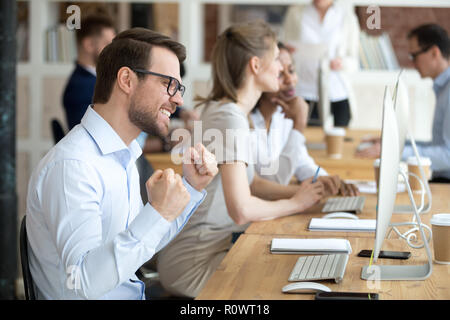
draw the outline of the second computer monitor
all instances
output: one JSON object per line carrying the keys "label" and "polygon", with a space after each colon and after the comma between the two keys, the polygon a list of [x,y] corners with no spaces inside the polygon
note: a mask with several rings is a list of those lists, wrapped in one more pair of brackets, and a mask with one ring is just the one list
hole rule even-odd
{"label": "second computer monitor", "polygon": [[381,146],[380,169],[379,184],[377,200],[377,214],[376,233],[373,258],[376,262],[390,224],[395,202],[398,180],[398,174],[400,158],[399,147],[399,141],[396,115],[393,108],[392,98],[386,86],[383,104],[382,129]]}
{"label": "second computer monitor", "polygon": [[318,113],[320,122],[322,127],[324,131],[334,126],[334,118],[331,113],[331,109],[329,97],[329,60],[326,58],[320,60],[319,66],[318,81],[318,93],[319,97],[318,102]]}

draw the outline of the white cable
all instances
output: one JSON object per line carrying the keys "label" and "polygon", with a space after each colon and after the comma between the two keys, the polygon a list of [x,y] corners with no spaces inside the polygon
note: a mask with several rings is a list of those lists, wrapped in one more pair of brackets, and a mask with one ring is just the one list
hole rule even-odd
{"label": "white cable", "polygon": [[[416,245],[411,242],[416,241],[417,241],[418,238],[415,232],[419,231],[419,224],[416,222],[405,222],[401,223],[390,223],[391,229],[388,234],[388,237],[392,231],[393,229],[397,234],[398,236],[406,241],[410,247],[414,248],[419,249],[424,247],[425,243],[423,243],[420,245]],[[430,243],[432,236],[432,231],[430,227],[428,225],[421,223],[420,226],[421,226],[428,231],[428,236],[426,240],[429,244]],[[413,228],[411,228],[405,232],[403,233],[402,233],[396,228],[401,226],[413,226]]]}

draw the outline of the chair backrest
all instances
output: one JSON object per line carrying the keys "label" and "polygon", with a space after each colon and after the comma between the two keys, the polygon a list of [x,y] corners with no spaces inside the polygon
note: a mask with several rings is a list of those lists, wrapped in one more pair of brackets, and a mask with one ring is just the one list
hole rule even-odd
{"label": "chair backrest", "polygon": [[26,300],[34,300],[36,299],[32,277],[30,270],[28,258],[28,244],[26,228],[26,216],[24,216],[21,223],[20,234],[20,253],[23,277],[25,294]]}
{"label": "chair backrest", "polygon": [[54,118],[54,119],[51,120],[51,128],[53,136],[54,143],[57,144],[65,135],[65,133],[63,128],[61,124],[58,120]]}
{"label": "chair backrest", "polygon": [[143,154],[137,159],[136,164],[139,175],[140,181],[140,185],[141,197],[145,205],[148,201],[148,199],[147,192],[145,184],[151,175],[153,174],[154,170],[150,162],[146,159],[145,154]]}

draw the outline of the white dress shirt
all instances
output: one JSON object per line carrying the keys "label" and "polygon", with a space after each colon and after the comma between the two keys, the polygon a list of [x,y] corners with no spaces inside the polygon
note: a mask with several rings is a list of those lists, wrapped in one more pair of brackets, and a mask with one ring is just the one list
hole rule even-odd
{"label": "white dress shirt", "polygon": [[175,237],[205,197],[207,191],[197,192],[182,178],[191,196],[191,200],[181,215],[171,223],[165,220],[148,202],[144,207],[140,196],[139,177],[135,162],[142,152],[136,140],[127,147],[110,125],[89,106],[80,124],[76,126],[55,146],[48,152],[33,172],[28,189],[26,226],[28,235],[30,268],[39,299],[145,299],[145,286],[135,275],[136,270]]}
{"label": "white dress shirt", "polygon": [[[339,57],[338,50],[341,41],[344,14],[343,9],[333,4],[327,11],[322,22],[320,16],[316,8],[311,4],[306,6],[302,15],[301,24],[300,42],[304,44],[323,45],[327,48],[327,53],[329,60]],[[299,74],[298,93],[307,100],[318,101],[318,74],[317,69],[319,65],[319,59],[316,63],[314,72],[305,72]],[[348,94],[341,76],[339,72],[330,70],[329,75],[329,97],[332,102],[346,99]]]}
{"label": "white dress shirt", "polygon": [[[288,184],[293,175],[300,181],[314,176],[318,166],[309,155],[305,143],[306,139],[300,131],[293,129],[293,121],[285,117],[281,107],[277,107],[277,109],[272,116],[271,122],[269,130],[266,130],[264,118],[258,108],[251,112],[250,116],[255,130],[252,131],[253,139],[256,150],[254,156],[256,160],[255,169],[260,176],[266,179],[277,182],[284,185]],[[319,171],[319,176],[329,175],[322,167]]]}

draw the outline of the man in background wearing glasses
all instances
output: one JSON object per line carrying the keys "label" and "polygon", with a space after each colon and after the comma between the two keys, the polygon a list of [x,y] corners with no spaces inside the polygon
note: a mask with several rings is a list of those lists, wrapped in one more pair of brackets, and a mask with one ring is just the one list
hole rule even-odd
{"label": "man in background wearing glasses", "polygon": [[[436,97],[436,102],[432,130],[432,140],[429,142],[418,142],[417,145],[420,156],[431,158],[433,175],[431,182],[437,182],[450,183],[450,61],[450,43],[447,32],[443,28],[436,24],[426,24],[413,29],[408,35],[408,49],[410,58],[413,62],[415,67],[423,78],[430,77],[433,79],[433,87]],[[359,156],[377,158],[380,154],[380,142],[378,138],[373,146],[358,153]],[[414,154],[411,144],[407,142],[403,151],[402,158],[406,159]]]}
{"label": "man in background wearing glasses", "polygon": [[185,58],[185,47],[165,36],[147,29],[135,28],[120,33],[100,54],[97,66],[97,78],[92,105],[88,107],[80,125],[74,127],[41,161],[32,174],[28,188],[26,225],[29,241],[30,269],[39,299],[145,299],[145,285],[134,275],[138,268],[175,237],[206,196],[205,187],[218,172],[216,159],[200,144],[189,148],[185,155],[182,178],[171,169],[157,170],[148,180],[146,184],[149,202],[143,205],[139,190],[139,176],[134,162],[143,153],[136,140],[141,131],[163,135],[167,134],[170,116],[183,101],[182,96],[185,90],[180,77],[180,64]]}
{"label": "man in background wearing glasses", "polygon": [[[431,77],[433,80],[433,87],[436,97],[436,102],[432,130],[432,141],[427,143],[418,143],[418,151],[422,157],[429,157],[432,163],[433,177],[432,182],[445,182],[450,183],[450,65],[449,61],[450,57],[450,43],[447,32],[443,28],[436,24],[428,24],[417,27],[408,34],[408,39],[409,55],[422,78]],[[410,144],[406,144],[403,152],[402,157],[407,158],[414,155],[413,150]]]}

